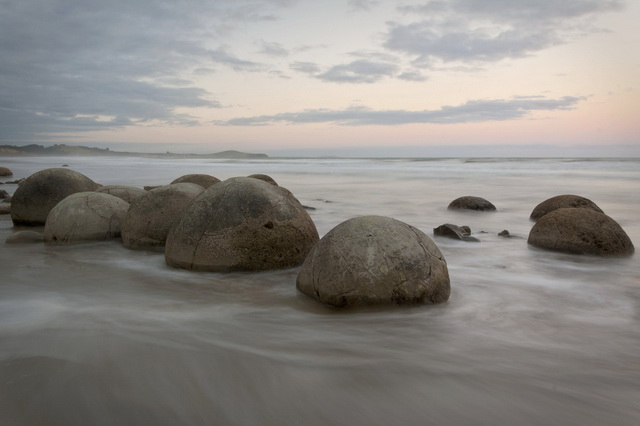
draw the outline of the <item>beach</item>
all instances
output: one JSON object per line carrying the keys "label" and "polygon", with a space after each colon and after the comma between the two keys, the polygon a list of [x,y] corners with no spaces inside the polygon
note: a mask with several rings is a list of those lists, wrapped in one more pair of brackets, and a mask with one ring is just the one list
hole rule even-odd
{"label": "beach", "polygon": [[[10,157],[0,159],[20,179],[45,168],[67,166],[104,185],[153,186],[167,184],[183,174],[206,173],[221,179],[264,172],[291,191],[307,209],[321,236],[351,217],[375,214],[402,220],[431,236],[447,260],[452,288],[450,301],[439,305],[346,310],[325,307],[296,291],[295,283],[299,267],[259,273],[192,272],[167,267],[162,252],[127,250],[119,240],[60,246],[3,243],[15,229],[8,215],[0,216],[0,423],[10,425],[218,424],[231,425],[471,425],[510,424],[533,425],[635,425],[640,423],[640,265],[639,257],[605,258],[558,253],[532,248],[527,243],[531,212],[538,203],[558,194],[575,194],[589,198],[622,226],[636,247],[640,247],[640,159],[574,158],[466,158],[406,159],[275,158],[246,160],[71,157]],[[465,194],[486,198],[498,208],[495,212],[449,211],[446,205]],[[434,237],[432,229],[445,223],[469,226],[480,244]],[[513,238],[497,236],[506,228]],[[16,185],[0,185],[12,194]]]}

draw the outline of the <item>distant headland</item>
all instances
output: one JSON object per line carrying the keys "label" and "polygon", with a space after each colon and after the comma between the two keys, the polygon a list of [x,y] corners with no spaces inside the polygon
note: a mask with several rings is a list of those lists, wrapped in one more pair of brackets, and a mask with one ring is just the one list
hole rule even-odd
{"label": "distant headland", "polygon": [[5,156],[108,156],[112,157],[117,156],[129,156],[159,158],[200,158],[223,159],[264,159],[269,158],[267,154],[259,153],[248,153],[232,150],[228,150],[220,152],[207,154],[183,154],[167,152],[165,153],[142,153],[113,151],[108,148],[101,148],[81,146],[73,146],[62,144],[58,144],[50,146],[45,146],[34,144],[23,146],[0,145],[0,157]]}

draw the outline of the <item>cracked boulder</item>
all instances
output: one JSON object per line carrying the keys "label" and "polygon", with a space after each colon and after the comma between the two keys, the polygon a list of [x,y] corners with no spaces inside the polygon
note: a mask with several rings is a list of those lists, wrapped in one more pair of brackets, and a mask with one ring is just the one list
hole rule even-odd
{"label": "cracked boulder", "polygon": [[587,208],[561,208],[548,213],[540,218],[530,231],[527,243],[539,248],[563,252],[579,254],[588,254],[602,256],[622,256],[634,254],[634,247],[629,237],[617,222],[603,213]]}
{"label": "cracked boulder", "polygon": [[100,186],[83,174],[64,168],[52,168],[39,171],[26,178],[16,190],[12,198],[11,217],[14,225],[31,226],[41,226],[45,224],[48,214],[58,203],[71,194],[88,191],[94,191]]}
{"label": "cracked boulder", "polygon": [[234,177],[210,187],[185,209],[169,232],[165,248],[165,258],[168,265],[186,269],[212,271],[253,271],[277,269],[299,265],[319,238],[315,225],[301,204],[288,190],[257,179],[245,177]]}
{"label": "cracked boulder", "polygon": [[143,195],[132,202],[122,227],[122,240],[125,247],[133,249],[148,249],[164,247],[168,233],[175,220],[179,217],[183,210],[199,195],[205,190],[202,186],[192,183],[185,182],[162,186],[148,191]]}
{"label": "cracked boulder", "polygon": [[116,196],[120,198],[129,203],[131,203],[136,199],[148,192],[143,189],[135,187],[130,186],[116,185],[106,185],[97,189],[96,192],[100,192],[105,193]]}
{"label": "cracked boulder", "polygon": [[496,207],[492,203],[485,199],[480,197],[470,196],[464,196],[456,199],[451,202],[448,206],[448,210],[463,210],[486,211],[496,211]]}
{"label": "cracked boulder", "polygon": [[44,230],[44,239],[45,243],[64,244],[85,241],[102,241],[120,237],[122,224],[129,208],[129,203],[113,195],[95,192],[80,192],[67,196],[51,210],[47,218]]}
{"label": "cracked boulder", "polygon": [[298,290],[324,304],[340,307],[370,305],[434,304],[448,301],[450,294],[450,283],[447,264],[436,244],[423,232],[405,223],[388,217],[376,216],[364,216],[345,221],[328,232],[311,251],[305,260],[297,278]]}
{"label": "cracked boulder", "polygon": [[581,208],[593,210],[600,213],[604,212],[592,201],[584,197],[570,194],[560,195],[548,199],[537,205],[533,210],[530,216],[531,220],[536,221],[548,213],[561,208]]}
{"label": "cracked boulder", "polygon": [[206,174],[188,174],[180,177],[171,182],[171,184],[182,183],[191,183],[199,185],[205,189],[211,186],[220,182],[220,179],[210,175]]}

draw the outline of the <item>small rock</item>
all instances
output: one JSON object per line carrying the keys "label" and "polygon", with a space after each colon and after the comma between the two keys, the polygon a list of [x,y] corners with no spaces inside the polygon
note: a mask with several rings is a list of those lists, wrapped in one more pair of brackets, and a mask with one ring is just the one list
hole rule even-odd
{"label": "small rock", "polygon": [[464,196],[458,198],[454,200],[449,204],[448,209],[453,210],[459,209],[479,211],[496,211],[496,207],[492,203],[485,199],[480,197],[470,196]]}
{"label": "small rock", "polygon": [[450,224],[443,224],[438,227],[433,229],[434,235],[444,237],[470,242],[480,242],[480,240],[474,237],[470,236],[470,228],[466,226],[461,227],[456,225]]}
{"label": "small rock", "polygon": [[5,167],[0,167],[0,176],[12,176],[13,174],[13,173],[9,168]]}

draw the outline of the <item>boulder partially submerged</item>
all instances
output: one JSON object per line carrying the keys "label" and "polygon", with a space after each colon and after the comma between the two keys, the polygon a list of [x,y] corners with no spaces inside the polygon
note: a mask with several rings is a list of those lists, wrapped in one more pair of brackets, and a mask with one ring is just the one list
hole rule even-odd
{"label": "boulder partially submerged", "polygon": [[81,192],[70,195],[57,204],[50,212],[47,218],[44,230],[44,241],[48,243],[63,244],[85,241],[102,241],[120,237],[122,224],[129,208],[129,203],[115,196],[109,194],[96,192]]}
{"label": "boulder partially submerged", "polygon": [[471,229],[467,226],[459,226],[452,224],[447,223],[433,229],[434,235],[437,236],[460,240],[470,242],[479,242],[480,240],[476,238],[471,236]]}
{"label": "boulder partially submerged", "polygon": [[328,232],[313,248],[306,258],[299,273],[296,283],[298,290],[322,303],[339,307],[369,305],[433,304],[447,301],[450,295],[450,282],[446,261],[435,243],[423,232],[405,223],[391,218],[379,216],[364,216],[345,221]]}
{"label": "boulder partially submerged", "polygon": [[94,191],[100,186],[83,174],[65,168],[53,168],[39,171],[25,179],[15,192],[12,199],[11,217],[14,225],[31,226],[40,226],[45,224],[49,212],[61,201],[69,195],[80,192]]}
{"label": "boulder partially submerged", "polygon": [[448,209],[453,210],[462,210],[485,211],[496,211],[496,207],[492,203],[485,199],[480,197],[472,196],[464,196],[458,198],[454,200],[448,205]]}
{"label": "boulder partially submerged", "polygon": [[100,192],[105,193],[116,196],[120,198],[129,203],[131,203],[138,198],[147,193],[144,189],[139,188],[130,186],[118,185],[106,185],[97,189],[96,192]]}
{"label": "boulder partially submerged", "polygon": [[184,210],[170,231],[165,245],[165,258],[168,265],[185,269],[213,271],[234,271],[238,270],[253,271],[285,268],[300,264],[319,237],[314,224],[306,211],[294,196],[287,190],[260,180],[246,177],[235,177],[211,186]]}
{"label": "boulder partially submerged", "polygon": [[604,213],[594,202],[582,196],[569,194],[565,194],[552,197],[537,205],[533,210],[530,216],[531,220],[536,221],[545,215],[555,210],[563,208],[578,208],[589,209],[600,213]]}
{"label": "boulder partially submerged", "polygon": [[601,256],[627,256],[634,253],[634,247],[629,237],[618,223],[607,215],[589,208],[561,208],[548,213],[540,218],[530,231],[528,243],[536,247],[556,251],[580,254],[589,254]]}
{"label": "boulder partially submerged", "polygon": [[162,186],[146,192],[132,203],[126,216],[122,228],[122,235],[123,245],[128,248],[135,249],[160,248],[164,247],[167,236],[172,225],[186,207],[199,195],[205,190],[202,186],[192,183],[185,182]]}
{"label": "boulder partially submerged", "polygon": [[13,174],[13,173],[9,168],[5,167],[0,167],[0,176],[4,177],[7,176],[12,176]]}

